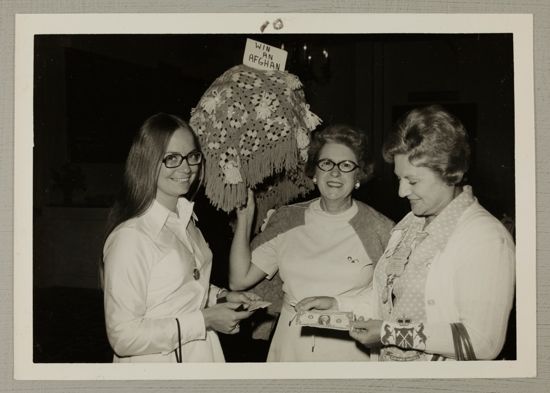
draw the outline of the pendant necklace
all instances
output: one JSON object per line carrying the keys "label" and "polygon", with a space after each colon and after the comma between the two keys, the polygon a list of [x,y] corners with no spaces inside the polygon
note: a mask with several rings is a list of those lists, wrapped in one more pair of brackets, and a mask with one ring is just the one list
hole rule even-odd
{"label": "pendant necklace", "polygon": [[192,242],[190,231],[185,231],[187,232],[187,236],[189,243],[195,266],[194,265],[193,273],[193,277],[196,281],[200,279],[200,272],[197,266],[197,259],[194,246],[193,245],[193,240]]}

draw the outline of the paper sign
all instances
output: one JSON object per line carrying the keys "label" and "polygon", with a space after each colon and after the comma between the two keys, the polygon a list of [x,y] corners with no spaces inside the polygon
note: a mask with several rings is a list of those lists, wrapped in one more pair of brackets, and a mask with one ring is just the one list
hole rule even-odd
{"label": "paper sign", "polygon": [[257,69],[266,70],[279,70],[283,71],[285,68],[287,56],[287,52],[279,48],[268,45],[251,39],[247,39],[243,59],[243,64]]}

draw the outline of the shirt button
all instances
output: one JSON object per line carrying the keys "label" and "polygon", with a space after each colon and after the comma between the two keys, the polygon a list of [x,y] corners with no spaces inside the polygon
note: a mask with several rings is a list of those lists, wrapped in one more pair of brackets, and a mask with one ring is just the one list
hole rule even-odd
{"label": "shirt button", "polygon": [[433,263],[429,262],[427,264],[426,262],[426,267],[429,268],[430,268],[432,264]]}
{"label": "shirt button", "polygon": [[435,304],[435,300],[434,299],[430,299],[427,301],[428,305],[433,305]]}

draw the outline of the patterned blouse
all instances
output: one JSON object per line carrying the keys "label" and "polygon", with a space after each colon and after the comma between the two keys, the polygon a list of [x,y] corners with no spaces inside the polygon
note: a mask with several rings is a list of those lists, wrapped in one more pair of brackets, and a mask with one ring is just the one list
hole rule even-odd
{"label": "patterned blouse", "polygon": [[393,228],[391,238],[386,251],[380,260],[374,278],[377,282],[381,301],[381,308],[385,331],[382,335],[382,343],[386,345],[381,351],[379,360],[427,360],[433,356],[411,348],[416,346],[414,340],[422,340],[422,330],[411,335],[410,325],[426,321],[425,296],[426,279],[433,259],[445,246],[461,215],[475,200],[470,186],[465,186],[463,192],[449,203],[446,208],[424,228],[426,219],[412,214],[408,215]]}

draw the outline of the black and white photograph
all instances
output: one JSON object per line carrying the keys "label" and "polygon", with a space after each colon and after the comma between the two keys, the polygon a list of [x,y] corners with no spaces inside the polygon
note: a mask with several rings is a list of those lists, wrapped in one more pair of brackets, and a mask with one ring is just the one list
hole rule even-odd
{"label": "black and white photograph", "polygon": [[529,377],[536,371],[535,303],[534,116],[532,61],[532,22],[528,15],[372,15],[368,14],[122,15],[18,15],[16,48],[15,179],[15,373],[21,379],[414,378]]}

